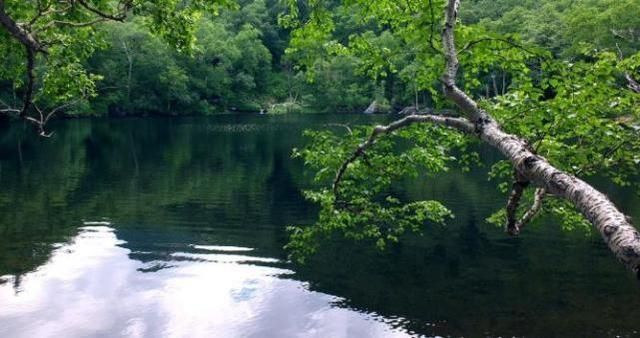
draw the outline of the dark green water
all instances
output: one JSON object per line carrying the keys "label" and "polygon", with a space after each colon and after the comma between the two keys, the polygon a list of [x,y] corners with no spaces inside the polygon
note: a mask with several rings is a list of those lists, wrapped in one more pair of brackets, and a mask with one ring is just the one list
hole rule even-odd
{"label": "dark green water", "polygon": [[[0,337],[336,337],[461,336],[596,337],[640,335],[640,286],[611,256],[599,237],[582,232],[564,233],[553,220],[539,222],[519,238],[509,238],[482,220],[505,201],[481,169],[466,175],[455,171],[441,177],[402,183],[407,196],[439,198],[458,216],[447,227],[428,228],[423,236],[413,236],[383,253],[367,245],[348,242],[327,242],[320,254],[303,267],[288,263],[282,247],[286,242],[285,225],[313,223],[316,209],[301,198],[300,189],[310,184],[301,164],[289,158],[292,147],[302,145],[301,131],[334,122],[364,122],[372,117],[304,116],[222,116],[196,119],[134,119],[103,121],[65,121],[53,126],[57,134],[52,140],[40,140],[17,124],[0,132]],[[640,219],[635,194],[604,187],[624,210]]]}

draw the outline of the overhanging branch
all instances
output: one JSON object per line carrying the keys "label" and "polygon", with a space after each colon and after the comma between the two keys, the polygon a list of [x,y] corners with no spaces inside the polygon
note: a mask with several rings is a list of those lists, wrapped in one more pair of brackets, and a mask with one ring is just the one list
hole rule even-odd
{"label": "overhanging branch", "polygon": [[538,53],[534,52],[519,44],[515,42],[510,39],[485,37],[487,38],[482,38],[468,42],[460,51],[460,53],[464,53],[472,48],[476,45],[486,42],[494,41],[503,43],[508,45],[514,48],[519,49],[529,54],[533,55],[540,56]]}
{"label": "overhanging branch", "polygon": [[80,5],[87,10],[91,12],[99,17],[109,20],[116,21],[123,21],[126,19],[127,13],[131,6],[132,1],[121,1],[119,4],[120,9],[118,13],[108,13],[91,6],[84,0],[77,0]]}
{"label": "overhanging branch", "polygon": [[554,167],[544,158],[534,153],[526,142],[517,136],[504,132],[498,123],[464,92],[457,87],[456,82],[458,63],[454,34],[460,0],[448,0],[445,12],[445,26],[442,35],[446,66],[443,77],[445,95],[459,107],[473,123],[478,137],[501,152],[511,163],[519,174],[542,190],[537,191],[538,201],[531,209],[531,214],[535,215],[540,208],[540,204],[544,195],[543,191],[565,199],[574,205],[597,229],[616,258],[640,278],[640,234],[633,226],[628,219],[606,196],[584,181]]}
{"label": "overhanging branch", "polygon": [[14,20],[6,13],[4,0],[0,0],[0,25],[6,29],[12,37],[13,36],[19,42],[27,48],[35,52],[41,52],[46,53],[46,48],[43,47],[39,42],[29,31],[25,29]]}
{"label": "overhanging branch", "polygon": [[640,83],[633,78],[629,73],[624,73],[625,78],[627,81],[627,87],[634,92],[640,94]]}
{"label": "overhanging branch", "polygon": [[465,118],[459,117],[452,117],[427,114],[414,114],[393,122],[385,126],[380,125],[375,127],[366,141],[360,144],[347,160],[342,163],[335,176],[332,187],[335,196],[338,196],[339,189],[339,185],[344,175],[350,164],[357,160],[359,157],[363,156],[366,150],[375,144],[376,140],[381,136],[392,133],[397,130],[404,128],[415,123],[430,123],[442,125],[467,133],[471,133],[475,130],[473,124]]}

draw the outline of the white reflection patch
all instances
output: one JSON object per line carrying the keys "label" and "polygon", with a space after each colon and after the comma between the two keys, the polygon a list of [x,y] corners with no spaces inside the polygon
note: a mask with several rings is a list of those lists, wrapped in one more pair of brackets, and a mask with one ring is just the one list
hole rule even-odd
{"label": "white reflection patch", "polygon": [[200,254],[180,252],[177,252],[170,255],[173,257],[207,261],[223,263],[244,263],[251,262],[272,263],[276,263],[280,262],[278,259],[238,255],[228,254]]}
{"label": "white reflection patch", "polygon": [[[366,314],[332,306],[339,298],[306,290],[305,283],[276,277],[293,271],[274,267],[255,265],[261,263],[278,263],[278,259],[229,254],[211,254],[175,253],[170,257],[181,258],[171,262],[172,267],[152,272],[138,271],[146,265],[129,257],[130,250],[117,246],[123,243],[112,228],[94,225],[82,228],[74,240],[55,249],[49,261],[34,272],[21,276],[21,292],[16,293],[11,283],[0,284],[0,337],[217,337],[398,337],[408,335],[398,331]],[[225,250],[211,249],[220,252]]]}
{"label": "white reflection patch", "polygon": [[255,249],[246,247],[228,246],[205,245],[204,245],[191,245],[192,248],[203,250],[211,251],[230,252],[245,252],[252,251]]}
{"label": "white reflection patch", "polygon": [[85,221],[84,220],[83,225],[88,226],[110,226],[111,224],[111,222],[107,221]]}

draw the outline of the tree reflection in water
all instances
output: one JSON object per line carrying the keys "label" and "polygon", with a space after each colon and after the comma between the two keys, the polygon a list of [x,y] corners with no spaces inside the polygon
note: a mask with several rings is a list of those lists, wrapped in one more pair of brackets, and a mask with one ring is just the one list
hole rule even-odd
{"label": "tree reflection in water", "polygon": [[[449,226],[425,229],[425,236],[409,236],[382,254],[367,244],[335,240],[324,243],[324,249],[305,266],[288,264],[282,247],[286,242],[285,225],[312,224],[317,210],[302,199],[300,189],[311,184],[300,163],[290,159],[291,148],[302,144],[301,130],[333,123],[357,123],[373,117],[316,115],[298,116],[226,116],[210,118],[168,119],[83,120],[58,122],[54,139],[42,140],[16,124],[0,132],[0,310],[0,335],[59,333],[67,337],[99,333],[151,336],[172,331],[209,336],[207,330],[237,330],[287,335],[302,333],[330,336],[383,335],[406,332],[426,335],[475,336],[484,331],[487,335],[582,336],[633,335],[637,327],[640,300],[635,281],[618,266],[597,237],[582,233],[564,233],[550,220],[541,220],[519,238],[509,238],[482,220],[505,200],[486,179],[485,168],[466,174],[454,171],[437,179],[423,178],[401,184],[403,197],[441,199],[457,214]],[[626,212],[637,212],[638,197],[624,191],[609,191]]]}

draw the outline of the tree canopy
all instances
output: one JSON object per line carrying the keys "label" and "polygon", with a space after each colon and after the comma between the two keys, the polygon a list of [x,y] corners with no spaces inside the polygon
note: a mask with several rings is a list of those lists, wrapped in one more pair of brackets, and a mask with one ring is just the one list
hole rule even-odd
{"label": "tree canopy", "polygon": [[[418,89],[428,92],[430,104],[436,111],[423,111],[387,125],[346,131],[311,132],[312,145],[295,153],[317,172],[316,179],[330,186],[307,192],[307,197],[321,206],[318,223],[310,227],[293,227],[293,240],[289,245],[295,257],[302,258],[314,251],[318,239],[337,233],[350,238],[371,240],[381,247],[397,241],[405,231],[419,231],[424,222],[444,223],[451,213],[440,201],[405,201],[392,189],[396,180],[423,172],[434,175],[456,165],[469,166],[478,156],[472,145],[480,141],[500,151],[507,158],[492,166],[492,175],[505,193],[511,191],[506,207],[489,218],[515,235],[541,211],[561,218],[564,227],[573,228],[591,223],[595,225],[618,258],[636,273],[640,267],[640,235],[608,199],[578,177],[606,176],[613,184],[638,186],[640,138],[637,81],[639,55],[632,38],[623,44],[614,42],[621,31],[633,32],[620,9],[601,12],[602,27],[602,37],[583,44],[579,39],[566,43],[565,29],[586,34],[591,29],[580,21],[569,21],[569,27],[550,25],[561,35],[553,41],[545,41],[526,23],[517,30],[498,24],[518,22],[509,18],[515,10],[537,15],[536,21],[551,17],[530,6],[516,6],[512,0],[479,7],[496,9],[495,13],[480,14],[481,20],[471,10],[458,16],[459,1],[358,1],[332,2],[310,1],[311,13],[304,13],[293,0],[287,21],[294,27],[290,52],[301,54],[302,64],[311,71],[317,61],[306,54],[312,47],[327,58],[353,55],[359,59],[363,70],[380,82],[392,74],[405,72],[408,66]],[[564,17],[596,8],[590,1],[549,3],[544,4]],[[346,36],[339,28],[343,12],[350,12],[356,24]],[[397,42],[383,47],[374,40],[385,35],[391,35]],[[409,65],[398,60],[410,60]],[[439,110],[453,112],[444,115]]]}

